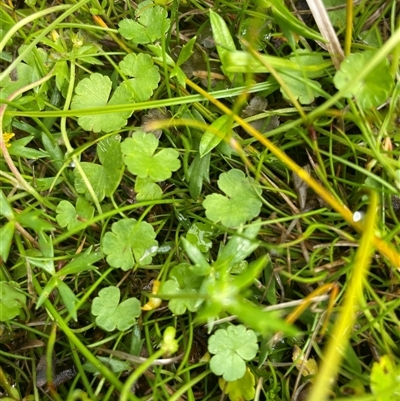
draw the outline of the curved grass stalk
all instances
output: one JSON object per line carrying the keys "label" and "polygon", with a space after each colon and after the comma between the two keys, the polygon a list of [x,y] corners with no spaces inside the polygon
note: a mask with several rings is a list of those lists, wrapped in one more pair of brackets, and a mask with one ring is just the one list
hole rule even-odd
{"label": "curved grass stalk", "polygon": [[309,401],[323,401],[327,399],[330,387],[336,376],[347,344],[351,334],[356,315],[355,312],[363,295],[363,283],[368,274],[370,262],[374,251],[374,232],[376,224],[377,216],[378,195],[373,191],[370,195],[370,206],[366,216],[359,248],[355,256],[352,274],[343,305],[342,310],[333,328],[333,331],[325,353],[323,365],[312,389]]}

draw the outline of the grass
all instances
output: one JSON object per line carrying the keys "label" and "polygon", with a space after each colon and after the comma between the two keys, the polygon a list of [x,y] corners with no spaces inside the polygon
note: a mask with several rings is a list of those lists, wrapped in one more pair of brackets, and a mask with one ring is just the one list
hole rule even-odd
{"label": "grass", "polygon": [[325,1],[334,29],[322,29],[330,24],[319,7],[311,12],[303,2],[155,2],[106,2],[68,1],[56,6],[47,2],[2,2],[0,48],[0,100],[0,398],[7,400],[223,400],[345,400],[398,400],[400,369],[399,338],[400,199],[399,68],[400,38],[399,9],[396,1]]}

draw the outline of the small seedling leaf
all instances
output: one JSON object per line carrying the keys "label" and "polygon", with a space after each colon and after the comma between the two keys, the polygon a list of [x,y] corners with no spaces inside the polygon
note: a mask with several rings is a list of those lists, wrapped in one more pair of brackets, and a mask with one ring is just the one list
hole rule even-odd
{"label": "small seedling leaf", "polygon": [[397,367],[389,355],[382,355],[379,362],[374,362],[373,365],[370,378],[371,382],[370,386],[373,394],[375,395],[377,401],[395,401],[399,399],[400,395],[400,389],[399,385],[400,379],[400,366]]}
{"label": "small seedling leaf", "polygon": [[16,216],[15,220],[23,226],[27,228],[31,228],[37,232],[41,231],[52,230],[54,229],[53,225],[47,221],[46,221],[38,217],[42,214],[42,210],[35,210],[31,212],[24,212]]}
{"label": "small seedling leaf", "polygon": [[83,221],[88,220],[92,218],[94,214],[94,207],[90,205],[89,201],[85,197],[79,196],[76,202],[76,208],[69,202],[65,200],[60,201],[56,209],[57,216],[56,217],[57,223],[62,227],[67,227],[68,230],[72,230],[78,226],[82,224]]}
{"label": "small seedling leaf", "polygon": [[316,361],[312,358],[306,358],[304,354],[300,348],[296,345],[294,345],[294,347],[292,355],[292,359],[295,364],[296,368],[300,371],[303,376],[316,375],[318,372],[318,366]]}
{"label": "small seedling leaf", "polygon": [[78,299],[70,287],[56,276],[52,278],[55,278],[57,282],[57,288],[67,310],[74,321],[77,321],[77,312],[76,305],[78,301]]}
{"label": "small seedling leaf", "polygon": [[245,175],[241,170],[233,169],[226,173],[222,173],[218,181],[218,187],[227,195],[215,194],[208,195],[203,202],[207,218],[214,222],[220,222],[225,226],[231,228],[237,227],[257,216],[260,212],[262,203],[260,197],[262,191],[256,184],[254,179],[245,177]]}
{"label": "small seedling leaf", "polygon": [[222,391],[226,394],[228,394],[230,401],[234,401],[253,400],[255,395],[255,378],[253,374],[248,367],[246,370],[245,375],[241,378],[237,380],[231,382],[227,382],[221,378],[219,380],[219,386]]}
{"label": "small seedling leaf", "polygon": [[257,337],[254,331],[246,329],[246,327],[242,325],[235,326],[231,325],[226,329],[219,329],[209,338],[208,345],[208,349],[210,353],[214,354],[210,361],[210,367],[213,373],[217,375],[222,375],[224,380],[229,382],[237,380],[241,378],[245,375],[246,369],[245,361],[249,361],[255,357],[258,350]]}
{"label": "small seedling leaf", "polygon": [[107,255],[107,261],[110,266],[116,267],[126,271],[134,267],[135,264],[142,265],[150,264],[153,256],[157,253],[158,242],[154,239],[156,235],[152,226],[146,222],[139,222],[134,219],[123,219],[112,224],[112,231],[105,234],[101,242],[103,252]]}
{"label": "small seedling leaf", "polygon": [[148,100],[153,93],[153,90],[157,88],[160,77],[157,66],[155,66],[153,60],[149,55],[142,53],[137,54],[132,53],[124,57],[124,58],[119,65],[123,73],[132,78],[122,84],[127,86],[127,89],[132,91],[134,99],[138,102],[142,102]]}
{"label": "small seedling leaf", "polygon": [[306,38],[317,40],[324,42],[324,38],[320,34],[313,30],[308,27],[305,24],[298,20],[281,0],[267,0],[266,3],[272,5],[273,14],[276,20],[279,24],[283,31],[289,42],[289,43],[294,44],[292,33],[295,33],[302,36]]}
{"label": "small seedling leaf", "polygon": [[0,281],[0,321],[7,321],[12,319],[19,315],[21,309],[25,304],[26,300],[26,296],[16,288],[4,281]]}
{"label": "small seedling leaf", "polygon": [[11,145],[9,149],[9,154],[15,156],[21,157],[34,160],[45,157],[49,157],[48,153],[42,150],[39,150],[27,147],[25,146],[28,144],[35,138],[31,135],[11,142]]}
{"label": "small seedling leaf", "polygon": [[128,169],[131,173],[136,175],[140,178],[145,178],[149,177],[154,182],[164,181],[171,177],[172,173],[180,168],[179,153],[175,150],[171,148],[162,149],[155,154],[159,141],[154,135],[138,131],[129,138],[125,139],[121,146],[122,152],[125,156],[124,161]]}
{"label": "small seedling leaf", "polygon": [[[301,104],[309,104],[313,102],[316,97],[320,96],[318,91],[321,87],[319,82],[306,78],[300,72],[294,71],[286,71],[281,74],[281,78],[285,83],[288,89],[294,98],[298,99]],[[291,100],[283,87],[282,86],[280,90],[286,100]]]}
{"label": "small seedling leaf", "polygon": [[[103,108],[108,105],[112,105],[125,104],[133,101],[132,92],[126,86],[120,85],[115,91],[110,100],[109,98],[112,86],[112,82],[109,78],[98,73],[93,73],[89,78],[85,78],[77,84],[71,106],[71,110],[76,110],[90,108]],[[101,132],[99,131],[109,132],[117,130],[126,125],[128,119],[133,111],[118,112],[89,115],[82,116],[78,118],[78,124],[84,129],[88,131]]]}
{"label": "small seedling leaf", "polygon": [[[228,27],[223,17],[216,13],[210,10],[210,19],[212,31],[217,50],[222,64],[222,71],[227,75],[231,82],[233,82],[235,78],[235,74],[227,72],[225,68],[226,64],[226,54],[233,51],[236,51],[236,47]],[[241,84],[243,80],[243,76],[239,76],[238,84]]]}
{"label": "small seedling leaf", "polygon": [[138,201],[150,200],[161,199],[163,192],[160,186],[153,182],[149,177],[143,178],[137,177],[135,184],[135,191],[138,195],[136,197]]}
{"label": "small seedling leaf", "polygon": [[227,244],[223,247],[218,256],[218,262],[226,264],[228,268],[230,268],[239,263],[243,261],[249,256],[257,249],[259,245],[259,241],[256,240],[260,227],[258,224],[254,224],[245,230],[243,234],[239,232],[238,234],[231,237]]}
{"label": "small seedling leaf", "polygon": [[[113,195],[120,182],[124,170],[120,145],[120,135],[108,137],[99,142],[97,146],[97,154],[102,165],[96,164],[94,163],[82,162],[81,166],[91,185],[98,200],[102,201],[105,196],[110,197]],[[83,179],[80,174],[79,170],[76,167],[74,171],[75,181],[75,187],[78,193],[83,194],[90,200],[91,196]]]}
{"label": "small seedling leaf", "polygon": [[331,21],[334,27],[341,28],[346,24],[346,9],[344,5],[346,4],[346,0],[323,0],[325,7],[328,11],[328,14]]}
{"label": "small seedling leaf", "polygon": [[204,133],[201,139],[199,150],[201,159],[202,158],[214,149],[225,137],[230,131],[232,123],[232,118],[228,115],[223,115],[214,121]]}
{"label": "small seedling leaf", "polygon": [[[118,373],[133,369],[130,363],[113,358],[108,357],[96,356],[96,357],[102,364],[108,368],[114,373]],[[100,372],[95,365],[88,361],[86,361],[82,366],[86,372],[97,374],[100,374]]]}
{"label": "small seedling leaf", "polygon": [[203,184],[204,181],[209,183],[209,173],[210,165],[211,153],[207,153],[203,158],[198,154],[197,154],[189,168],[188,172],[189,178],[189,190],[191,197],[195,200],[197,200],[201,193]]}
{"label": "small seedling leaf", "polygon": [[200,276],[209,274],[211,270],[211,267],[204,256],[199,248],[195,245],[190,242],[185,238],[181,238],[185,251],[190,259],[195,265],[193,273]]}
{"label": "small seedling leaf", "polygon": [[12,240],[13,238],[15,226],[15,222],[13,221],[9,221],[2,227],[0,227],[0,259],[2,259],[4,263],[5,262],[7,261],[11,247]]}
{"label": "small seedling leaf", "polygon": [[163,7],[157,6],[150,0],[148,0],[139,4],[135,14],[137,21],[130,19],[124,19],[119,24],[119,31],[122,36],[136,44],[143,44],[152,43],[163,35],[168,31],[170,25],[170,21],[167,17],[167,12]]}
{"label": "small seedling leaf", "polygon": [[176,66],[180,66],[185,62],[192,56],[193,52],[193,48],[195,44],[197,38],[198,37],[194,36],[183,46],[179,54],[178,59],[176,63]]}
{"label": "small seedling leaf", "polygon": [[[43,232],[39,232],[39,244],[43,259],[42,260],[38,259],[39,264],[36,264],[36,266],[40,267],[48,273],[52,275],[56,274],[55,273],[54,260],[53,261],[54,255],[54,250],[52,241],[52,237],[48,236]],[[32,259],[31,262],[35,266],[35,262]]]}
{"label": "small seedling leaf", "polygon": [[130,298],[120,303],[120,289],[114,286],[109,286],[100,290],[98,296],[93,301],[91,309],[92,314],[96,316],[96,322],[98,326],[107,331],[110,332],[116,329],[123,331],[127,330],[135,324],[137,318],[141,312],[139,299],[134,298]]}
{"label": "small seedling leaf", "polygon": [[60,270],[56,273],[58,277],[62,277],[69,274],[76,274],[80,273],[84,271],[91,270],[97,268],[93,264],[102,259],[104,255],[100,252],[90,252],[90,248],[84,253],[76,256],[71,262],[66,265]]}
{"label": "small seedling leaf", "polygon": [[345,89],[350,85],[353,85],[347,90],[346,90],[344,96],[348,98],[355,97],[359,106],[363,109],[367,109],[376,107],[385,102],[393,86],[394,82],[390,70],[389,64],[387,59],[383,59],[362,81],[358,77],[367,64],[368,65],[377,52],[373,51],[366,51],[362,53],[354,53],[347,56],[340,66],[340,70],[336,72],[333,80],[336,88],[339,90]]}
{"label": "small seedling leaf", "polygon": [[14,217],[13,209],[12,208],[7,199],[7,198],[2,190],[0,188],[0,216],[3,216],[10,220],[11,219]]}
{"label": "small seedling leaf", "polygon": [[201,285],[203,278],[193,274],[192,266],[187,263],[181,263],[172,269],[169,275],[169,280],[163,283],[159,295],[160,297],[164,297],[168,296],[170,300],[168,305],[170,310],[176,315],[182,315],[188,310],[192,312],[197,311],[198,291]]}
{"label": "small seedling leaf", "polygon": [[202,253],[206,253],[212,247],[212,243],[209,238],[213,233],[213,229],[209,224],[203,223],[199,223],[197,222],[192,225],[188,231],[186,238],[189,242],[198,247],[198,248]]}

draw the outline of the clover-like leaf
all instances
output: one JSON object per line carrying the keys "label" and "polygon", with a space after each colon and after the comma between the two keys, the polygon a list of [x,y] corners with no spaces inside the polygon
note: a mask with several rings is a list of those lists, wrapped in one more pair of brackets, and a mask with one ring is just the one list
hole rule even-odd
{"label": "clover-like leaf", "polygon": [[[291,94],[302,104],[309,104],[313,102],[316,97],[320,96],[317,90],[321,88],[320,83],[314,80],[309,79],[304,77],[301,72],[295,71],[286,71],[280,75]],[[280,90],[286,100],[291,100],[283,87],[282,86]]]}
{"label": "clover-like leaf", "polygon": [[346,8],[343,6],[346,4],[346,0],[323,0],[325,7],[328,11],[328,14],[330,19],[332,23],[335,27],[342,28],[346,23]]}
{"label": "clover-like leaf", "polygon": [[[82,161],[81,166],[89,181],[99,201],[103,200],[105,196],[110,197],[112,196],[119,184],[124,170],[121,150],[120,145],[120,135],[108,137],[98,143],[97,148],[97,154],[102,165],[93,163],[83,162]],[[86,198],[91,199],[91,196],[88,190],[85,182],[81,176],[79,170],[75,168],[74,172],[75,178],[75,187],[78,193],[85,194]]]}
{"label": "clover-like leaf", "polygon": [[210,353],[214,354],[210,361],[210,367],[213,373],[217,375],[221,375],[225,381],[234,381],[240,379],[245,375],[246,369],[245,361],[249,361],[256,356],[258,349],[257,338],[254,331],[246,329],[246,327],[242,325],[235,326],[231,325],[226,329],[219,329],[208,339],[208,349]]}
{"label": "clover-like leaf", "polygon": [[[109,100],[112,86],[112,82],[109,78],[98,73],[93,73],[89,78],[85,78],[77,84],[71,106],[71,110],[76,110],[90,108],[103,108],[108,105],[112,105],[125,104],[133,101],[132,91],[124,85],[118,86]],[[78,118],[78,124],[84,129],[88,131],[101,132],[99,131],[110,132],[119,129],[127,124],[127,120],[133,111],[125,111],[123,112],[117,112],[88,115],[82,116]]]}
{"label": "clover-like leaf", "polygon": [[12,319],[19,315],[20,311],[24,306],[26,301],[26,296],[16,288],[4,281],[0,281],[0,321],[7,321]]}
{"label": "clover-like leaf", "polygon": [[218,186],[227,196],[219,194],[213,194],[206,196],[203,205],[206,210],[206,214],[207,218],[214,222],[221,222],[224,226],[232,228],[236,227],[257,216],[260,212],[262,202],[260,201],[261,190],[252,178],[246,178],[244,173],[241,170],[233,169],[225,173],[221,174],[218,181]]}
{"label": "clover-like leaf", "polygon": [[[176,315],[183,315],[187,310],[194,312],[198,310],[198,289],[200,288],[203,278],[196,275],[193,272],[192,266],[187,263],[180,263],[171,270],[168,281],[164,282],[160,290],[159,295],[161,297],[168,295],[168,298],[173,297],[169,301],[168,305],[170,310]],[[174,299],[173,296],[177,296]]]}
{"label": "clover-like leaf", "polygon": [[56,209],[57,216],[56,217],[57,223],[62,227],[67,227],[68,230],[71,230],[80,225],[83,221],[88,220],[92,218],[94,214],[94,207],[90,205],[89,201],[85,197],[79,196],[76,202],[76,208],[70,202],[63,200],[59,203]]}
{"label": "clover-like leaf", "polygon": [[[304,49],[299,49],[292,53],[290,60],[300,68],[300,71],[296,71],[288,69],[281,69],[281,77],[294,97],[299,100],[301,104],[309,104],[313,102],[315,98],[320,96],[319,90],[321,87],[320,83],[312,79],[320,77],[324,74],[324,70],[320,68],[324,63],[324,59],[320,54],[316,54]],[[280,89],[285,99],[290,100],[287,94],[283,88]]]}
{"label": "clover-like leaf", "polygon": [[335,87],[339,90],[345,89],[351,83],[358,82],[345,92],[344,96],[348,98],[355,97],[359,106],[363,109],[367,109],[378,106],[385,102],[393,86],[394,82],[387,58],[383,59],[363,80],[359,80],[358,77],[367,64],[368,65],[377,52],[374,51],[366,51],[362,53],[354,53],[347,56],[340,66],[340,70],[336,72],[333,80]]}
{"label": "clover-like leaf", "polygon": [[371,381],[370,385],[372,392],[375,396],[377,401],[395,401],[399,399],[400,395],[400,390],[399,386],[400,380],[400,365],[396,365],[389,355],[382,355],[379,362],[374,362],[372,367],[370,379]]}
{"label": "clover-like leaf", "polygon": [[137,177],[135,184],[135,191],[137,194],[136,199],[139,201],[150,200],[161,199],[163,193],[161,187],[148,178],[143,178]]}
{"label": "clover-like leaf", "polygon": [[172,173],[180,168],[179,154],[176,150],[169,148],[161,150],[155,154],[159,141],[154,135],[138,131],[129,138],[125,139],[121,146],[122,152],[125,156],[124,161],[129,171],[141,178],[145,178],[149,177],[155,182],[163,181],[171,177]]}
{"label": "clover-like leaf", "polygon": [[154,65],[152,58],[149,55],[142,53],[137,54],[131,53],[122,60],[119,65],[123,73],[128,76],[133,78],[123,83],[122,85],[127,85],[127,88],[133,92],[133,96],[136,101],[141,102],[148,100],[153,93],[153,90],[157,88],[160,77],[158,67]]}
{"label": "clover-like leaf", "polygon": [[139,299],[134,298],[130,298],[120,303],[120,291],[118,287],[110,286],[99,291],[98,296],[93,301],[91,309],[92,314],[96,316],[96,322],[98,326],[105,330],[110,332],[116,329],[123,331],[128,329],[134,325],[138,316],[139,316],[141,312]]}
{"label": "clover-like leaf", "polygon": [[252,372],[247,368],[244,376],[241,378],[232,382],[226,382],[221,377],[219,380],[219,386],[222,391],[229,396],[230,401],[234,401],[253,400],[255,395],[255,378]]}
{"label": "clover-like leaf", "polygon": [[102,239],[101,244],[104,254],[108,255],[106,259],[110,266],[116,267],[126,271],[134,267],[135,264],[142,265],[150,264],[152,260],[152,256],[156,254],[158,247],[158,242],[154,239],[156,235],[152,226],[146,222],[139,222],[134,219],[123,219],[112,224],[112,231],[106,233]]}
{"label": "clover-like leaf", "polygon": [[144,44],[151,43],[158,39],[168,31],[170,25],[170,21],[167,17],[167,13],[164,8],[154,4],[151,0],[147,0],[139,4],[135,14],[137,21],[130,19],[123,19],[119,24],[119,31],[122,36],[136,44]]}

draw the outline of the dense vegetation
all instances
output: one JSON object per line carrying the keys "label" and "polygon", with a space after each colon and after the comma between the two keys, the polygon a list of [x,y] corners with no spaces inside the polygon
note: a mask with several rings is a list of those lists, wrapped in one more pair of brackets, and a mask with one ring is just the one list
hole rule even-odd
{"label": "dense vegetation", "polygon": [[1,3],[0,43],[0,398],[6,400],[217,400],[221,399],[282,401],[340,399],[394,401],[400,398],[399,308],[400,220],[400,9],[397,0],[251,1],[164,0],[126,1],[69,0],[62,3],[28,0]]}

